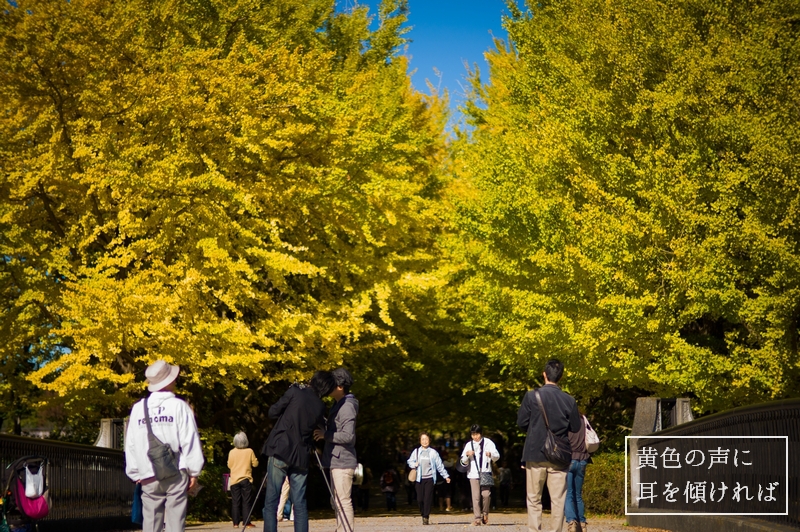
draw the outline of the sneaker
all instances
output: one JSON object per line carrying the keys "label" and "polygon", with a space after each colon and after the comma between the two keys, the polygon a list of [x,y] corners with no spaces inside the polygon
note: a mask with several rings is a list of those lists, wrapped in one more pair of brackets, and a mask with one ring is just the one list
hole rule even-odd
{"label": "sneaker", "polygon": [[566,532],[581,532],[581,528],[580,524],[576,521],[572,521],[567,523],[568,527]]}
{"label": "sneaker", "polygon": [[482,525],[482,521],[481,518],[478,518],[474,520],[471,526],[480,526]]}
{"label": "sneaker", "polygon": [[425,525],[429,525],[429,518],[423,517],[422,520],[422,524]]}
{"label": "sneaker", "polygon": [[580,528],[581,532],[588,532],[588,527],[586,522],[581,522],[580,524]]}

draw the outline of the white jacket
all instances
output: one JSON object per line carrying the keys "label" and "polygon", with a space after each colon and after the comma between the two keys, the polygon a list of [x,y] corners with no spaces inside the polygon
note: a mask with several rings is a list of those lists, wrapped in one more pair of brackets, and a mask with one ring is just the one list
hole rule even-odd
{"label": "white jacket", "polygon": [[[483,437],[483,454],[482,458],[477,455],[480,453],[480,444],[471,440],[465,443],[461,458],[462,465],[469,465],[469,469],[467,474],[467,478],[472,479],[476,479],[480,478],[477,464],[482,462],[481,472],[492,472],[491,462],[499,460],[500,455],[494,443],[490,439]],[[475,451],[475,461],[471,457],[467,457],[467,451]],[[485,452],[491,452],[491,457],[486,456]]]}
{"label": "white jacket", "polygon": [[[153,433],[162,442],[169,445],[179,458],[178,469],[185,470],[192,477],[198,477],[204,465],[202,448],[193,412],[186,402],[176,397],[171,391],[152,392],[148,398],[148,409],[150,413]],[[149,448],[147,424],[144,415],[144,400],[139,400],[132,408],[125,436],[126,475],[133,481],[145,480],[155,476],[152,466],[147,454]]]}

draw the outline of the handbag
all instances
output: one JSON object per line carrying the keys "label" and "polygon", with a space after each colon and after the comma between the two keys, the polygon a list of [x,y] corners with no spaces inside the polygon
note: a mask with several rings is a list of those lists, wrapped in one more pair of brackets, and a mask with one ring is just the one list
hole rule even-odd
{"label": "handbag", "polygon": [[357,486],[361,486],[363,482],[364,478],[364,469],[363,464],[357,462],[357,466],[355,469],[352,484]]}
{"label": "handbag", "polygon": [[583,421],[585,426],[585,443],[586,451],[591,454],[597,451],[600,445],[600,441],[599,437],[590,424],[586,416],[582,416]]}
{"label": "handbag", "polygon": [[131,514],[131,522],[142,525],[143,521],[143,514],[142,491],[142,487],[140,483],[136,483],[135,488],[133,499]]}
{"label": "handbag", "polygon": [[558,467],[565,469],[570,465],[572,457],[572,451],[568,444],[565,446],[562,440],[559,440],[549,428],[549,423],[538,389],[535,393],[546,427],[545,441],[542,450],[543,453],[549,462]]}
{"label": "handbag", "polygon": [[144,399],[144,414],[147,426],[149,447],[147,455],[153,466],[155,477],[160,481],[171,479],[180,473],[176,461],[175,454],[169,445],[160,441],[153,433],[147,403],[147,396]]}
{"label": "handbag", "polygon": [[[494,486],[494,481],[493,476],[491,472],[482,472],[483,459],[484,459],[482,452],[481,454],[481,460],[479,463],[476,457],[475,459],[479,474],[479,482],[480,486],[484,487],[489,486]],[[472,445],[473,453],[474,451],[474,442],[473,440]],[[477,453],[472,456],[475,457]]]}
{"label": "handbag", "polygon": [[[412,469],[411,468],[408,474],[408,481],[411,482],[416,482],[417,471],[417,467]],[[419,453],[418,449],[415,449],[414,453],[416,453],[418,458]]]}

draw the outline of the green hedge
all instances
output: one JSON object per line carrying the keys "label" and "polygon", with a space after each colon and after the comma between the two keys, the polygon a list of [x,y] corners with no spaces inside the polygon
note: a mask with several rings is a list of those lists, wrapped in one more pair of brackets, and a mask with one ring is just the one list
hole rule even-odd
{"label": "green hedge", "polygon": [[207,463],[198,480],[203,487],[197,497],[190,498],[187,510],[187,520],[194,522],[218,522],[230,520],[231,510],[231,502],[228,494],[223,491],[222,480],[222,473],[230,473],[226,466]]}
{"label": "green hedge", "polygon": [[587,466],[583,490],[583,495],[586,511],[601,514],[624,515],[624,476],[625,472],[624,463],[624,453],[604,453],[592,456],[593,463]]}

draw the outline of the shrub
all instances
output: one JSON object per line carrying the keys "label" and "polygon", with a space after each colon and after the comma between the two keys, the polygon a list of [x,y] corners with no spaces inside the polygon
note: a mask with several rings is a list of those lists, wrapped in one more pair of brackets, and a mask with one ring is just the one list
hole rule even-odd
{"label": "shrub", "polygon": [[587,467],[583,490],[583,497],[586,510],[594,513],[620,515],[624,513],[624,476],[625,472],[624,463],[625,453],[603,453],[592,457],[593,463]]}
{"label": "shrub", "polygon": [[226,466],[207,463],[198,480],[203,488],[196,497],[190,497],[187,512],[187,521],[217,522],[230,519],[231,507],[230,499],[227,493],[223,491],[222,480],[222,474],[230,472]]}

